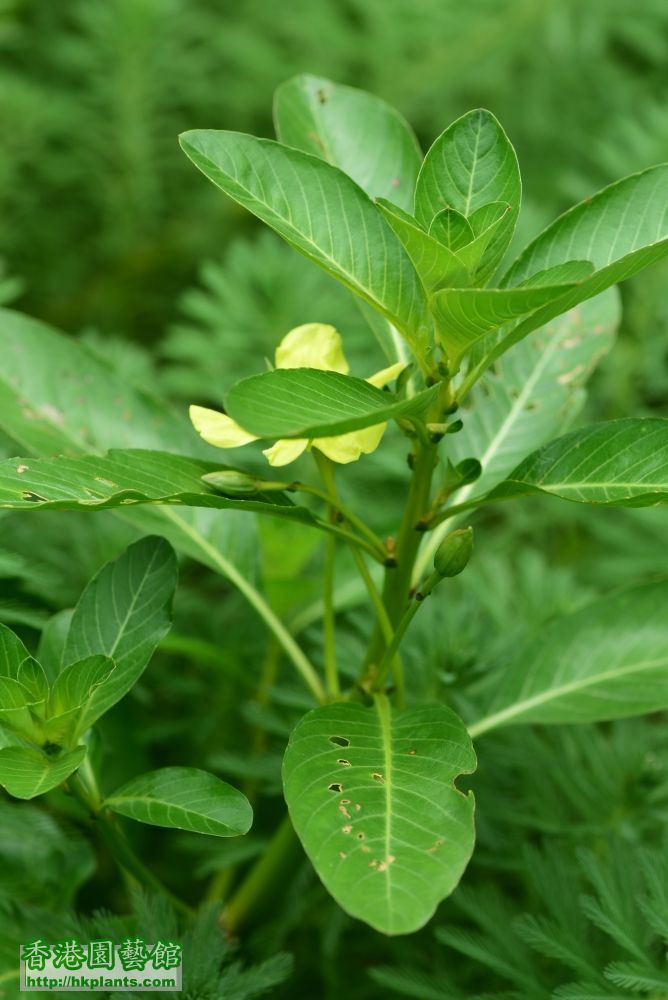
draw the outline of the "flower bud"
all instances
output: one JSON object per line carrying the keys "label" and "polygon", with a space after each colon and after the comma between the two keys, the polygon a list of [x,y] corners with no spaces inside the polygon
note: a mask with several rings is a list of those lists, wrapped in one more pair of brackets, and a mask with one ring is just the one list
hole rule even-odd
{"label": "flower bud", "polygon": [[229,469],[205,474],[201,478],[207,483],[224,494],[244,494],[255,493],[260,490],[261,486],[257,479],[249,474],[242,471]]}
{"label": "flower bud", "polygon": [[464,529],[458,529],[446,536],[438,548],[434,557],[434,566],[437,573],[442,577],[454,577],[462,572],[470,559],[473,547],[473,529],[469,527]]}

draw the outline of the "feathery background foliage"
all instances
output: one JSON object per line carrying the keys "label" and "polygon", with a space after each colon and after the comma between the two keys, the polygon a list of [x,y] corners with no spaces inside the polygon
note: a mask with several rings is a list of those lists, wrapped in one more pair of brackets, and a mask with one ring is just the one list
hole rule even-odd
{"label": "feathery background foliage", "polygon": [[[0,300],[75,334],[129,381],[169,396],[179,408],[192,400],[215,405],[233,380],[253,372],[289,328],[307,321],[333,322],[342,332],[354,370],[365,375],[381,361],[351,298],[200,179],[177,146],[177,133],[193,127],[221,127],[271,135],[270,94],[284,78],[304,70],[368,89],[394,103],[414,125],[424,149],[448,122],[473,106],[487,106],[499,117],[519,152],[525,194],[517,241],[523,243],[559,212],[616,178],[668,158],[668,4],[661,0],[332,0],[295,0],[278,8],[261,0],[120,0],[0,0],[0,115],[4,124],[0,176]],[[182,997],[314,996],[355,1000],[396,995],[426,1000],[668,997],[667,740],[665,722],[654,717],[587,729],[513,730],[484,738],[479,746],[479,846],[465,886],[443,905],[429,928],[408,939],[386,941],[349,919],[328,899],[308,866],[301,866],[266,921],[235,953],[206,913],[190,932],[189,946],[204,971]],[[261,851],[278,810],[281,747],[305,703],[237,591],[192,562],[183,562],[174,629],[135,692],[104,719],[109,745],[119,748],[104,762],[111,786],[145,767],[192,763],[243,785],[257,809],[257,828],[240,845],[159,830],[134,830],[137,842],[190,899],[210,885],[214,902]],[[482,542],[469,572],[452,586],[447,606],[435,598],[411,631],[406,661],[424,695],[446,690],[456,701],[526,633],[626,580],[641,582],[662,573],[668,532],[662,511],[589,510],[544,499],[492,510],[480,518]],[[0,801],[0,995],[13,996],[16,946],[23,930],[171,928],[174,917],[150,899],[128,897],[111,869],[96,868],[96,850],[71,820],[58,825],[42,807]],[[0,618],[34,646],[49,615],[74,604],[88,577],[134,539],[137,530],[110,514],[68,515],[66,535],[57,513],[32,517],[0,514]],[[625,285],[619,342],[593,379],[584,413],[595,418],[668,413],[668,267],[665,263]],[[319,658],[318,540],[284,523],[280,533],[239,522],[230,510],[220,542],[228,556],[258,577],[274,606]],[[349,498],[372,505],[371,521],[380,532],[390,524],[402,463],[385,448],[349,475]],[[351,570],[342,558],[338,602],[343,614],[342,658],[358,656],[368,616]],[[14,454],[14,443],[0,438],[0,455]]]}

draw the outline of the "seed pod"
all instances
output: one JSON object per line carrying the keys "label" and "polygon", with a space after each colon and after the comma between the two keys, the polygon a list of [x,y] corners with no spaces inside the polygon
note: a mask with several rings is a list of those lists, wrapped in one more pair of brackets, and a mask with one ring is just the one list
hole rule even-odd
{"label": "seed pod", "polygon": [[470,559],[473,547],[473,529],[469,527],[464,529],[459,529],[446,536],[437,550],[434,559],[434,566],[437,573],[442,577],[454,577],[462,572]]}

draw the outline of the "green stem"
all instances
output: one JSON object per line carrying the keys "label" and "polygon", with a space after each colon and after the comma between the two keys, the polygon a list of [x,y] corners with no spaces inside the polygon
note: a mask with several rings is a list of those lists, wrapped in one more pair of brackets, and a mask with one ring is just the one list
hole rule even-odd
{"label": "green stem", "polygon": [[[413,568],[423,534],[417,528],[423,514],[429,507],[432,479],[437,457],[437,445],[418,443],[414,461],[413,474],[396,545],[396,566],[386,570],[383,592],[383,600],[391,626],[395,628],[403,616],[409,600]],[[382,633],[378,628],[372,637],[364,667],[371,668],[380,661],[386,646]]]}
{"label": "green stem", "polygon": [[338,537],[351,544],[357,545],[369,553],[375,560],[384,565],[386,564],[388,556],[386,549],[379,547],[381,543],[377,545],[369,543],[363,538],[333,522],[320,519],[316,519],[317,525],[331,536]]}
{"label": "green stem", "polygon": [[[122,830],[104,810],[99,800],[97,790],[93,791],[87,782],[77,775],[69,782],[67,786],[87,811],[105,842],[110,852],[119,866],[136,881],[147,889],[166,898],[179,912],[190,915],[192,912],[191,908],[176,896],[150,871],[136,855]],[[90,771],[89,778],[93,777]]]}
{"label": "green stem", "polygon": [[406,632],[422,603],[441,578],[435,571],[426,581],[422,590],[415,597],[404,613],[384,654],[373,681],[372,690],[376,692],[382,691],[389,671],[394,662],[401,643]]}
{"label": "green stem", "polygon": [[333,596],[335,576],[335,540],[331,537],[327,537],[325,551],[324,596],[324,616],[323,620],[324,642],[325,672],[327,691],[330,697],[334,700],[340,696],[340,689],[337,666],[336,653],[335,622],[335,613]]}
{"label": "green stem", "polygon": [[[288,490],[307,493],[325,501],[364,536],[372,547],[386,558],[387,552],[381,540],[373,531],[350,507],[343,503],[336,492],[333,497],[329,492],[321,490],[317,487],[299,482],[291,483]],[[322,454],[315,448],[313,453],[319,463],[318,455]]]}
{"label": "green stem", "polygon": [[[377,588],[372,578],[363,556],[357,549],[353,547],[352,553],[375,610],[378,624],[387,647],[393,643],[395,634],[380,593]],[[403,666],[396,644],[392,658],[392,670],[397,696],[397,703],[400,708],[405,705],[405,686]]]}
{"label": "green stem", "polygon": [[[335,541],[331,537],[327,539],[325,554],[324,591],[324,615],[323,622],[326,682],[328,693],[333,701],[341,697],[336,658],[335,613],[333,596],[335,577]],[[337,516],[337,493],[333,463],[318,449],[314,449],[312,453],[325,487],[330,517],[333,522]]]}
{"label": "green stem", "polygon": [[230,934],[236,935],[253,920],[256,913],[265,912],[276,905],[276,899],[280,897],[284,884],[296,867],[303,855],[299,842],[294,832],[290,819],[286,816],[276,831],[267,848],[251,870],[223,912],[221,919],[224,926]]}

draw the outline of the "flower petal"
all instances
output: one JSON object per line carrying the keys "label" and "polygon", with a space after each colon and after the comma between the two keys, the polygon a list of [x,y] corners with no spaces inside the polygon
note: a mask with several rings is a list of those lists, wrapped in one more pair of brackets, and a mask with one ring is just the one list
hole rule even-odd
{"label": "flower petal", "polygon": [[228,416],[218,411],[198,406],[192,405],[189,409],[190,418],[195,428],[204,440],[217,447],[224,448],[236,448],[258,439],[253,435],[244,430]]}
{"label": "flower petal", "polygon": [[286,465],[297,459],[306,449],[308,445],[308,439],[280,439],[273,446],[263,451],[270,465],[277,467]]}
{"label": "flower petal", "polygon": [[387,426],[386,422],[371,427],[330,438],[319,438],[314,441],[314,446],[334,462],[345,464],[358,460],[362,454],[368,454],[374,451],[378,446]]}
{"label": "flower petal", "polygon": [[320,323],[308,323],[295,328],[286,335],[276,349],[275,358],[276,367],[280,369],[304,367],[349,374],[349,366],[343,352],[341,336],[333,326]]}
{"label": "flower petal", "polygon": [[378,388],[382,388],[394,380],[406,367],[405,362],[399,362],[379,371],[365,380]]}

